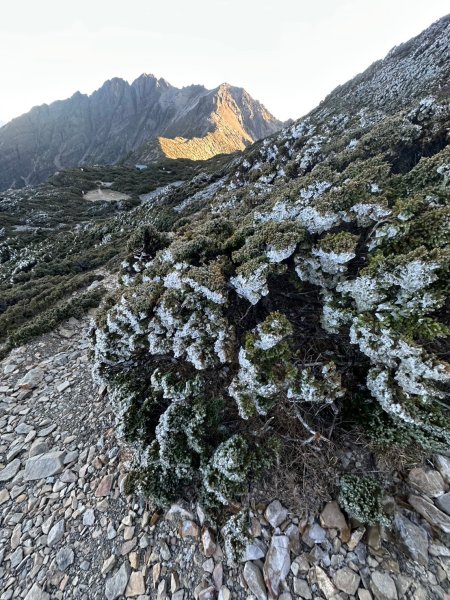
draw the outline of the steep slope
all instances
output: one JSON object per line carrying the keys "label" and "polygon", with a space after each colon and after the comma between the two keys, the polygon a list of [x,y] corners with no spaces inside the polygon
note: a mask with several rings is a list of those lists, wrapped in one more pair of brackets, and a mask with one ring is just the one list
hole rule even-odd
{"label": "steep slope", "polygon": [[76,93],[70,99],[34,108],[28,113],[8,123],[0,132],[0,190],[39,183],[58,170],[69,166],[99,164],[115,164],[134,151],[133,159],[137,162],[159,159],[163,157],[205,159],[220,153],[227,153],[242,149],[247,145],[280,129],[281,125],[260,103],[252,99],[244,90],[224,84],[213,90],[206,90],[203,86],[195,85],[179,89],[172,86],[163,79],[144,74],[131,84],[119,78],[110,80],[90,96]]}
{"label": "steep slope", "polygon": [[[109,300],[97,322],[95,346],[98,373],[108,385],[127,440],[140,445],[132,481],[162,505],[195,488],[206,506],[231,506],[248,488],[248,479],[276,462],[276,477],[285,470],[301,489],[304,464],[292,472],[290,465],[300,446],[326,446],[351,425],[370,443],[447,450],[450,445],[448,311],[450,160],[450,90],[442,84],[449,79],[450,18],[446,17],[329,96],[316,111],[238,156],[220,181],[192,195],[169,191],[159,201],[180,215],[169,235],[150,226],[159,208],[154,206],[138,223],[148,225],[122,266],[122,288]],[[361,521],[384,521],[380,503],[364,504],[364,484],[350,478],[345,494],[349,495],[347,510]]]}

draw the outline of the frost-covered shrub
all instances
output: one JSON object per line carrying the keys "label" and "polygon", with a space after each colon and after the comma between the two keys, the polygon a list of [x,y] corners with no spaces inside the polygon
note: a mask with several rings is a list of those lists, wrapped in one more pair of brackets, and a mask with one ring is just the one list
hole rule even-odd
{"label": "frost-covered shrub", "polygon": [[339,502],[341,506],[349,515],[364,524],[372,525],[377,524],[381,524],[388,525],[390,521],[384,511],[382,504],[383,493],[380,484],[374,479],[370,477],[364,477],[353,475],[345,475],[341,478],[340,485]]}
{"label": "frost-covered shrub", "polygon": [[[299,444],[318,443],[339,426],[339,411],[357,397],[370,398],[377,408],[371,422],[387,443],[416,441],[429,448],[449,448],[450,424],[447,406],[450,367],[445,360],[450,330],[446,312],[449,270],[448,235],[450,225],[448,168],[450,151],[442,142],[450,125],[450,112],[443,101],[422,104],[412,98],[409,110],[385,115],[376,108],[323,110],[287,128],[230,162],[230,178],[202,203],[190,203],[192,189],[183,197],[181,186],[168,201],[179,218],[176,228],[144,239],[145,228],[137,231],[122,272],[123,284],[114,302],[99,315],[95,339],[96,370],[109,384],[118,415],[135,446],[137,479],[160,503],[190,487],[212,504],[223,506],[234,501],[271,452],[267,441],[290,439],[296,431]],[[361,505],[372,484],[353,484],[355,498]],[[365,520],[375,520],[376,505],[359,509]],[[195,193],[202,193],[202,180],[196,183]],[[156,206],[151,214],[154,224],[159,210]]]}
{"label": "frost-covered shrub", "polygon": [[291,352],[291,347],[287,339],[292,333],[292,328],[285,316],[279,313],[272,313],[251,332],[247,334],[245,344],[238,352],[239,370],[228,390],[230,396],[236,400],[241,418],[246,419],[256,414],[266,415],[276,401],[282,391],[286,390],[294,371],[290,364]]}

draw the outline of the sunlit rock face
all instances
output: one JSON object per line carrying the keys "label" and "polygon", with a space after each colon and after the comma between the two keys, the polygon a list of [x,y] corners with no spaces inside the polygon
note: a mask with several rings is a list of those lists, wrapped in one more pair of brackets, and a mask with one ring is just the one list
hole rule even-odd
{"label": "sunlit rock face", "polygon": [[221,153],[228,153],[243,149],[251,143],[280,129],[282,124],[243,89],[224,84],[213,90],[208,90],[199,84],[178,89],[164,80],[145,73],[131,84],[117,77],[104,83],[102,87],[89,96],[77,92],[69,99],[33,108],[30,112],[15,119],[0,131],[0,189],[37,184],[64,167],[95,164],[113,164],[125,158],[132,163],[147,163],[164,157],[203,160]]}

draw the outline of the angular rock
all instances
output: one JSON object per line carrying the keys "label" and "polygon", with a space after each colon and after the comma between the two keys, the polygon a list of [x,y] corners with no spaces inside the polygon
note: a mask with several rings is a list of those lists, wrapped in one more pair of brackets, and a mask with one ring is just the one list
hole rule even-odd
{"label": "angular rock", "polygon": [[27,594],[24,600],[50,600],[50,596],[47,592],[43,591],[41,587],[36,583],[35,583]]}
{"label": "angular rock", "polygon": [[36,388],[43,379],[44,377],[44,372],[40,367],[35,367],[28,371],[24,376],[18,383],[18,386],[23,389],[30,390]]}
{"label": "angular rock", "polygon": [[360,576],[356,574],[353,570],[347,567],[344,567],[336,572],[333,578],[333,582],[336,587],[341,591],[347,594],[351,595],[355,595],[360,583]]}
{"label": "angular rock", "polygon": [[125,597],[136,597],[141,595],[145,593],[145,588],[144,577],[140,571],[136,571],[131,573],[125,592]]}
{"label": "angular rock", "polygon": [[198,596],[198,600],[214,600],[216,594],[214,586],[210,586],[205,589],[203,589],[199,592]]}
{"label": "angular rock", "polygon": [[420,468],[414,468],[409,473],[408,480],[411,485],[422,493],[432,498],[442,495],[445,491],[445,483],[440,473],[436,470],[431,469],[427,470]]}
{"label": "angular rock", "polygon": [[116,558],[115,555],[111,555],[109,558],[104,561],[101,570],[102,575],[105,575],[109,573],[113,568],[116,562]]}
{"label": "angular rock", "polygon": [[435,458],[435,464],[442,477],[447,484],[450,484],[450,458],[442,455],[436,455]]}
{"label": "angular rock", "polygon": [[437,507],[448,515],[450,515],[450,492],[447,492],[447,493],[435,499],[435,503]]}
{"label": "angular rock", "polygon": [[249,561],[245,563],[243,573],[244,578],[251,592],[255,595],[258,600],[267,600],[267,591],[266,586],[264,582],[263,576],[259,567],[254,563]]}
{"label": "angular rock", "polygon": [[182,521],[181,530],[181,535],[183,539],[190,537],[194,538],[198,538],[200,533],[200,529],[198,525],[194,521],[188,520]]}
{"label": "angular rock", "polygon": [[114,480],[114,476],[113,474],[109,474],[104,476],[96,489],[95,494],[96,497],[103,497],[108,496],[111,490],[113,481]]}
{"label": "angular rock", "polygon": [[38,438],[32,444],[29,451],[29,458],[31,458],[45,453],[49,451],[49,446],[47,441],[42,439]]}
{"label": "angular rock", "polygon": [[107,600],[115,600],[124,594],[126,588],[130,577],[130,568],[127,562],[125,561],[114,575],[107,579],[105,587],[105,595]]}
{"label": "angular rock", "polygon": [[65,381],[57,386],[57,391],[60,393],[64,391],[71,386],[71,383],[69,381]]}
{"label": "angular rock", "polygon": [[286,520],[288,513],[287,509],[278,501],[280,500],[273,500],[267,507],[265,513],[265,517],[270,524],[275,528],[282,524]]}
{"label": "angular rock", "polygon": [[437,527],[446,533],[450,533],[450,516],[446,514],[437,508],[430,502],[420,496],[410,495],[408,501],[419,514],[432,525]]}
{"label": "angular rock", "polygon": [[400,541],[403,551],[415,561],[425,566],[428,566],[428,537],[426,531],[421,527],[414,524],[408,519],[401,514],[397,514],[394,520],[394,525]]}
{"label": "angular rock", "polygon": [[315,573],[317,584],[320,590],[327,600],[333,598],[336,594],[336,589],[334,585],[324,570],[321,567],[317,566],[315,568]]}
{"label": "angular rock", "polygon": [[245,561],[250,561],[255,560],[262,559],[266,556],[267,549],[262,541],[256,538],[254,541],[246,546],[243,559]]}
{"label": "angular rock", "polygon": [[311,547],[316,544],[320,544],[324,542],[327,536],[325,530],[317,523],[313,523],[309,528],[308,527],[302,537],[303,541],[309,546]]}
{"label": "angular rock", "polygon": [[47,541],[47,545],[50,547],[56,544],[63,538],[65,529],[65,523],[63,518],[56,523],[52,526],[48,534]]}
{"label": "angular rock", "polygon": [[202,531],[201,537],[203,549],[203,552],[206,557],[212,557],[216,550],[216,544],[214,535],[210,528],[204,527]]}
{"label": "angular rock", "polygon": [[225,586],[222,586],[222,587],[219,592],[218,596],[218,600],[231,600],[231,593],[229,589]]}
{"label": "angular rock", "polygon": [[33,426],[29,425],[24,422],[21,422],[15,429],[15,433],[16,433],[20,435],[26,435],[31,431],[33,430]]}
{"label": "angular rock", "polygon": [[24,480],[28,481],[46,478],[59,473],[63,470],[63,462],[65,453],[60,451],[56,451],[45,454],[36,456],[27,460],[25,467]]}
{"label": "angular rock", "polygon": [[70,565],[74,562],[74,553],[72,549],[68,546],[62,548],[57,552],[56,557],[56,562],[59,570],[63,571],[67,570]]}
{"label": "angular rock", "polygon": [[293,582],[293,586],[295,595],[305,600],[312,600],[312,594],[309,585],[306,580],[298,578],[294,578]]}
{"label": "angular rock", "polygon": [[87,508],[83,515],[83,525],[87,526],[91,527],[90,526],[94,525],[95,521],[95,514],[94,509],[90,508],[88,510]]}
{"label": "angular rock", "polygon": [[341,510],[337,502],[328,502],[320,515],[320,520],[321,526],[327,529],[337,529],[339,532],[348,530],[348,525],[344,515]]}
{"label": "angular rock", "polygon": [[5,482],[13,479],[19,470],[21,465],[20,459],[16,458],[12,462],[8,463],[4,469],[0,473],[0,482]]}
{"label": "angular rock", "polygon": [[386,573],[379,571],[374,571],[372,574],[370,583],[372,591],[374,595],[377,600],[397,600],[398,596],[396,588],[395,583],[391,576]]}
{"label": "angular rock", "polygon": [[278,535],[274,535],[271,540],[271,544],[267,553],[263,569],[265,582],[271,596],[278,597],[280,585],[286,578],[289,572],[291,563],[290,559],[289,540],[288,536]]}
{"label": "angular rock", "polygon": [[355,549],[363,537],[365,533],[366,529],[363,527],[359,527],[358,529],[354,530],[351,534],[350,538],[347,543],[347,546],[350,551],[356,550]]}

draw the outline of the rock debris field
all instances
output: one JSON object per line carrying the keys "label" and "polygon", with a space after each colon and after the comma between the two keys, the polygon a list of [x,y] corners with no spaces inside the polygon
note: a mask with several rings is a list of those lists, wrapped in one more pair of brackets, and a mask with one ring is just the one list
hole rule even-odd
{"label": "rock debris field", "polygon": [[409,473],[410,497],[401,505],[390,498],[391,528],[365,527],[349,522],[335,501],[327,504],[317,516],[291,513],[276,499],[268,505],[251,505],[248,526],[249,540],[238,561],[229,565],[220,534],[198,506],[175,504],[165,514],[155,511],[144,499],[124,494],[127,455],[115,438],[115,419],[109,407],[106,390],[95,386],[91,377],[88,335],[90,321],[72,319],[56,331],[12,352],[0,365],[0,599],[23,598],[27,600],[127,598],[169,600],[219,600],[278,597],[282,600],[319,598],[371,600],[449,598],[450,552],[447,539],[450,532],[450,459],[437,456],[433,467],[415,469]]}

